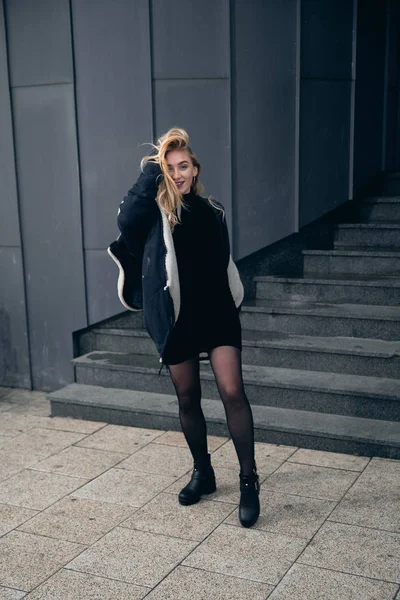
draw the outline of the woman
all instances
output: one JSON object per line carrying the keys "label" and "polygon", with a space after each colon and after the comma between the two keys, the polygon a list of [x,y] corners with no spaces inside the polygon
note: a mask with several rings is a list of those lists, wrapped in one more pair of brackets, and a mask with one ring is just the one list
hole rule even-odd
{"label": "woman", "polygon": [[187,133],[181,129],[171,129],[153,145],[154,152],[141,160],[141,176],[121,203],[118,213],[118,225],[122,235],[107,250],[120,268],[118,287],[120,298],[125,307],[134,310],[143,308],[145,325],[160,354],[160,362],[167,367],[178,398],[180,423],[194,461],[194,467],[190,481],[181,491],[178,498],[182,506],[197,503],[203,494],[210,494],[216,490],[215,476],[207,446],[206,424],[201,405],[201,388],[199,372],[199,353],[207,353],[225,409],[227,423],[237,454],[240,466],[240,491],[239,520],[244,527],[251,527],[259,517],[259,482],[254,455],[254,428],[251,408],[245,393],[242,379],[240,307],[243,297],[243,287],[236,267],[231,259],[228,233],[223,206],[214,200],[200,196],[203,188],[199,181],[201,166],[190,147]]}

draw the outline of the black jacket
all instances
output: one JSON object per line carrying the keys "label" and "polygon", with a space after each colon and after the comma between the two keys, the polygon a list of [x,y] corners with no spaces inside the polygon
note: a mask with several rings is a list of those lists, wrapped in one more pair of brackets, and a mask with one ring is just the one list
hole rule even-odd
{"label": "black jacket", "polygon": [[[158,164],[147,162],[136,183],[124,198],[119,207],[117,221],[121,233],[118,239],[112,243],[108,249],[109,254],[119,267],[118,295],[123,305],[130,310],[143,310],[145,327],[156,346],[160,355],[160,362],[163,363],[163,356],[169,336],[180,312],[180,289],[178,269],[172,234],[168,220],[156,201],[159,179],[162,175]],[[219,223],[230,289],[237,308],[240,308],[244,294],[243,286],[237,269],[230,254],[229,236],[224,213],[210,203],[207,198],[198,198],[212,208]],[[213,203],[223,208],[219,202],[213,200]]]}

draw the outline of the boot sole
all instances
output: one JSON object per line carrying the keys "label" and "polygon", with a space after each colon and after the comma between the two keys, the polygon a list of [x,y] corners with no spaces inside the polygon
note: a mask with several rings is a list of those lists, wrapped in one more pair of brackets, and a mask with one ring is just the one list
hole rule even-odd
{"label": "boot sole", "polygon": [[259,517],[259,515],[254,521],[248,522],[243,522],[239,520],[241,524],[244,528],[249,528],[253,526],[257,521]]}
{"label": "boot sole", "polygon": [[182,505],[186,506],[198,503],[203,495],[209,495],[215,492],[216,490],[216,486],[214,486],[213,489],[208,489],[200,494],[200,496],[192,501],[190,500],[184,500],[178,497],[179,503]]}

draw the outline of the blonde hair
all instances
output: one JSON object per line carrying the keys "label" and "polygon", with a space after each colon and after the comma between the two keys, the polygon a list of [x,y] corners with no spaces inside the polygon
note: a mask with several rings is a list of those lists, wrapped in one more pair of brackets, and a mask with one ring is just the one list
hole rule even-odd
{"label": "blonde hair", "polygon": [[[201,166],[196,156],[191,149],[189,145],[189,137],[186,131],[180,128],[171,128],[168,132],[163,135],[157,140],[157,144],[151,144],[154,153],[144,157],[141,161],[140,165],[142,172],[145,162],[153,162],[159,164],[162,172],[163,178],[159,185],[156,201],[167,217],[172,231],[174,230],[176,224],[180,223],[181,211],[183,204],[183,198],[181,194],[169,172],[166,156],[169,151],[174,150],[186,150],[192,162],[193,166],[197,167],[198,173],[191,185],[191,189],[196,195],[200,195],[204,192],[204,187],[199,181],[199,177],[201,170]],[[208,197],[209,202],[216,208],[224,212],[222,208],[218,206]]]}

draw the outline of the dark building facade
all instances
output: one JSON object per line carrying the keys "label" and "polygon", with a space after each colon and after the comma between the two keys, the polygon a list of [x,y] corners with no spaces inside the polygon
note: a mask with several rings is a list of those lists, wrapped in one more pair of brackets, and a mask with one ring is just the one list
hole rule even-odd
{"label": "dark building facade", "polygon": [[139,160],[149,149],[144,144],[174,125],[187,129],[203,168],[205,189],[226,206],[234,259],[238,261],[291,234],[359,194],[371,178],[385,170],[400,170],[400,114],[399,87],[400,9],[396,0],[119,0],[0,0],[0,385],[52,390],[72,381],[73,332],[122,312],[116,293],[116,269],[105,250],[116,234],[116,213],[119,202],[138,175]]}

